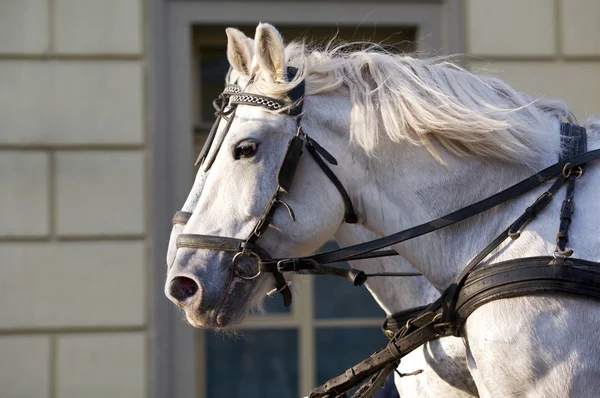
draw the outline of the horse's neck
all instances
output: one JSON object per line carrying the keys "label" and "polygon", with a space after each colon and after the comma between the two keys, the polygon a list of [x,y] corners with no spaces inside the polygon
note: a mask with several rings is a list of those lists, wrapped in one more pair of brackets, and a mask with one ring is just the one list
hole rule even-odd
{"label": "horse's neck", "polygon": [[[439,296],[439,292],[423,277],[408,277],[404,278],[392,277],[372,277],[366,282],[366,286],[382,309],[388,314],[404,311],[412,308],[429,304]],[[353,261],[352,266],[367,273],[382,272],[417,272],[406,260],[398,256],[383,258],[377,258],[366,260]],[[368,241],[380,237],[361,226],[345,224],[336,234],[336,242],[343,247]]]}
{"label": "horse's neck", "polygon": [[[361,182],[361,215],[367,228],[378,234],[387,235],[434,219],[478,201],[514,184],[531,175],[535,171],[523,166],[498,162],[487,164],[468,159],[448,158],[446,167],[433,160],[422,148],[412,148],[398,156],[388,155],[382,160],[371,160],[365,167],[367,171]],[[539,188],[463,222],[397,245],[393,247],[414,266],[420,270],[438,289],[443,289],[451,283],[468,262],[524,211],[549,184],[542,184]],[[493,257],[494,262],[525,256],[551,255],[554,249],[562,198],[558,197],[527,229],[520,238]],[[549,165],[557,161],[556,154],[549,156],[545,164]],[[588,207],[593,206],[589,204],[582,186],[579,193]],[[582,221],[579,228],[592,228]],[[557,196],[564,195],[564,187]],[[586,253],[593,257],[594,253]]]}

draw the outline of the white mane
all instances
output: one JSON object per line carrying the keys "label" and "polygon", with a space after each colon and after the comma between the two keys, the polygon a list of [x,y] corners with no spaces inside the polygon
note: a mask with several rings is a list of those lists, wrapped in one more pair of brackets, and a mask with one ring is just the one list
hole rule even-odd
{"label": "white mane", "polygon": [[536,99],[518,92],[497,78],[476,75],[453,63],[450,57],[443,57],[419,59],[410,55],[389,54],[373,43],[367,50],[348,51],[348,44],[314,51],[303,44],[292,43],[286,47],[286,57],[290,64],[299,68],[298,74],[292,82],[276,81],[261,75],[261,70],[257,68],[254,89],[265,95],[281,96],[305,78],[307,95],[330,93],[344,88],[348,90],[352,105],[350,139],[370,153],[385,139],[424,146],[435,158],[440,159],[432,143],[434,139],[451,153],[534,164],[557,149],[558,140],[548,139],[547,132],[556,131],[549,116],[575,120],[562,101]]}

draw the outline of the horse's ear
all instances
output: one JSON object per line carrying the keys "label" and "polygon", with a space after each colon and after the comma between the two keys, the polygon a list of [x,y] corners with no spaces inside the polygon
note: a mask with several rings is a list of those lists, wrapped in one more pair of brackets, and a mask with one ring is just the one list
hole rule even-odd
{"label": "horse's ear", "polygon": [[227,49],[227,57],[230,64],[237,71],[245,75],[250,75],[250,70],[252,62],[252,40],[245,36],[245,34],[237,29],[233,28],[227,28],[226,32],[228,40]]}
{"label": "horse's ear", "polygon": [[260,23],[257,28],[255,36],[255,61],[259,69],[274,81],[285,81],[285,48],[283,40],[280,34],[275,27],[267,23]]}

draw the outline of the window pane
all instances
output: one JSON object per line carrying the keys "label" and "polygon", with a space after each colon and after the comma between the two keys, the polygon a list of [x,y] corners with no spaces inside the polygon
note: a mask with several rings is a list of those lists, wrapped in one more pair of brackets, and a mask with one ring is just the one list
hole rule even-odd
{"label": "window pane", "polygon": [[359,328],[317,328],[316,333],[317,375],[317,381],[320,386],[328,380],[341,374],[347,369],[355,365],[368,357],[375,352],[380,350],[388,343],[388,339],[384,336],[380,329],[371,327],[363,327]]}
{"label": "window pane", "polygon": [[219,335],[211,331],[206,331],[206,340],[207,398],[298,398],[298,360],[297,331],[288,329],[257,330],[244,331],[242,337],[234,337]]}
{"label": "window pane", "polygon": [[[364,285],[359,287],[354,286],[347,280],[343,278],[331,276],[315,276],[315,290],[314,311],[317,319],[330,318],[383,318],[387,315],[379,306]],[[324,245],[320,251],[327,251],[340,248],[335,242],[331,241]],[[347,268],[351,268],[347,262],[331,264],[331,265]]]}

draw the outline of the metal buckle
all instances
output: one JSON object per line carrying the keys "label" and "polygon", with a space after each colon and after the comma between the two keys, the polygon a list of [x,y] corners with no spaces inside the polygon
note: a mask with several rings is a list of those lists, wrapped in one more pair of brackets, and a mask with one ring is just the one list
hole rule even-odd
{"label": "metal buckle", "polygon": [[553,195],[552,193],[548,191],[545,191],[539,195],[536,199],[535,202],[538,202],[542,197],[547,195],[547,197],[548,195],[551,199]]}
{"label": "metal buckle", "polygon": [[555,250],[554,251],[553,256],[554,260],[560,260],[564,261],[570,257],[574,252],[572,249],[566,249],[563,253],[557,246]]}
{"label": "metal buckle", "polygon": [[[283,272],[296,271],[296,264],[298,263],[298,259],[292,259],[288,258],[288,259],[279,260],[277,263],[277,269],[279,272]],[[288,265],[291,264],[292,268],[290,269]]]}

